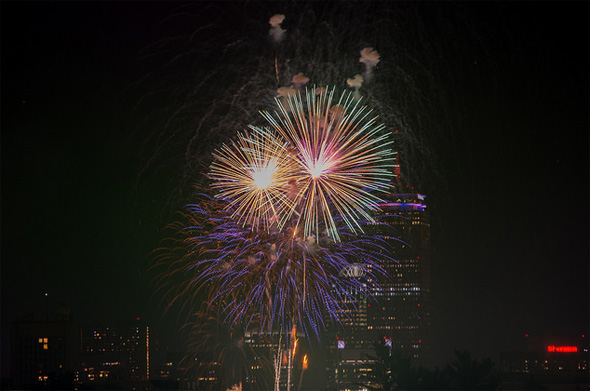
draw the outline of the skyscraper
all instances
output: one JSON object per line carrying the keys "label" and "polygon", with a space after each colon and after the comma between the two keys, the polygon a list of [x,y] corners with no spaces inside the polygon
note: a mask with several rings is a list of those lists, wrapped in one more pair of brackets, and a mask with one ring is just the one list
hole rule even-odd
{"label": "skyscraper", "polygon": [[388,202],[381,205],[382,212],[378,218],[378,223],[375,228],[391,245],[393,262],[386,260],[384,266],[389,278],[384,278],[373,293],[378,303],[369,304],[367,311],[367,326],[374,338],[383,337],[391,340],[391,349],[421,363],[428,358],[428,333],[430,322],[430,222],[424,195],[417,193],[400,193],[391,195]]}
{"label": "skyscraper", "polygon": [[381,238],[389,244],[392,252],[390,258],[384,257],[383,266],[387,275],[379,281],[366,281],[374,299],[358,295],[355,313],[351,316],[345,317],[341,329],[334,334],[329,335],[328,349],[332,358],[328,376],[331,388],[341,390],[356,390],[361,388],[362,378],[370,379],[374,361],[369,357],[375,354],[373,348],[376,342],[383,341],[392,353],[409,358],[420,365],[429,361],[430,293],[430,272],[431,268],[430,239],[430,220],[424,194],[412,193],[391,193],[385,203],[381,204],[381,212],[376,218],[376,222],[367,227],[368,232]]}

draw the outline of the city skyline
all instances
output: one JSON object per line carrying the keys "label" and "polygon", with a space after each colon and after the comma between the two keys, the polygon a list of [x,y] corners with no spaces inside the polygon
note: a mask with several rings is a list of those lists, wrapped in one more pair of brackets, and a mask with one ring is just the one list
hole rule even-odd
{"label": "city skyline", "polygon": [[[501,350],[523,343],[525,335],[575,335],[588,329],[588,4],[537,3],[533,5],[502,3],[496,6],[436,8],[449,14],[445,23],[466,23],[460,12],[478,16],[480,35],[488,52],[475,59],[468,57],[479,52],[465,49],[463,57],[439,65],[441,74],[457,80],[454,93],[465,107],[449,106],[448,111],[461,117],[462,128],[453,129],[448,142],[437,150],[444,184],[431,192],[416,186],[416,191],[427,193],[433,218],[432,319],[439,365],[452,356],[452,349],[471,350],[477,357],[497,356]],[[183,35],[163,21],[166,15],[178,15],[178,7],[156,3],[147,6],[141,18],[133,4],[29,4],[3,3],[6,34],[3,40],[2,291],[2,347],[6,342],[5,331],[21,312],[42,312],[48,299],[53,305],[68,304],[76,315],[86,319],[117,318],[133,313],[175,331],[177,320],[164,315],[150,284],[146,266],[150,251],[157,246],[160,228],[168,217],[162,210],[177,174],[174,163],[163,162],[145,182],[137,179],[146,162],[137,117],[149,117],[149,106],[133,113],[136,101],[148,102],[149,95],[127,95],[130,87],[158,61],[146,48],[164,39]],[[452,73],[452,65],[471,66],[469,73]],[[570,52],[562,42],[571,42],[577,48]],[[436,66],[437,52],[433,49],[431,66]],[[395,53],[381,53],[383,58],[395,58]],[[229,19],[241,21],[234,12]],[[435,16],[423,15],[425,22]],[[533,7],[539,16],[530,16]]]}

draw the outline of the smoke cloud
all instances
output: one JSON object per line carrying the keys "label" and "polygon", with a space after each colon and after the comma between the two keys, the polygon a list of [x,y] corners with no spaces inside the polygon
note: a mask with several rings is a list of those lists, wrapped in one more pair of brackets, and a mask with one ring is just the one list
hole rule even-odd
{"label": "smoke cloud", "polygon": [[363,83],[363,76],[359,74],[357,74],[352,78],[348,78],[347,81],[347,85],[350,87],[354,88],[355,92],[354,91],[354,96],[358,98],[360,95],[359,90]]}
{"label": "smoke cloud", "polygon": [[276,44],[280,43],[284,39],[284,35],[286,31],[279,25],[285,20],[285,15],[281,14],[275,14],[270,18],[269,23],[271,27],[269,31],[269,36],[272,42]]}
{"label": "smoke cloud", "polygon": [[299,73],[293,76],[292,81],[291,81],[295,88],[298,89],[299,89],[308,82],[309,82],[310,79],[304,75],[302,74],[304,73],[299,72]]}
{"label": "smoke cloud", "polygon": [[370,47],[366,47],[361,50],[360,55],[359,61],[365,65],[365,80],[368,81],[372,78],[372,71],[374,67],[378,64],[380,60],[380,56],[377,51]]}

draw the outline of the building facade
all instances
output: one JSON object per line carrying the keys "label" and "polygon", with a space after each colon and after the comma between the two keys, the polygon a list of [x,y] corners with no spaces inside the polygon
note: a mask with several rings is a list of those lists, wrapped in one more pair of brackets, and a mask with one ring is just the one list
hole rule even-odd
{"label": "building facade", "polygon": [[430,285],[431,264],[430,241],[430,219],[424,195],[417,193],[391,193],[386,202],[380,205],[381,211],[376,218],[376,222],[366,228],[367,233],[377,236],[389,245],[391,253],[388,257],[384,257],[383,266],[386,275],[378,281],[366,280],[372,297],[369,298],[356,294],[352,314],[342,314],[342,327],[326,336],[330,340],[326,344],[329,356],[328,375],[329,389],[340,390],[361,390],[378,383],[377,377],[384,375],[373,373],[376,367],[377,359],[374,347],[376,343],[384,343],[389,353],[402,357],[407,357],[417,364],[427,364],[430,357]]}
{"label": "building facade", "polygon": [[156,340],[150,333],[150,327],[143,324],[138,320],[119,321],[115,324],[99,326],[100,325],[84,326],[80,328],[79,353],[80,369],[79,367],[77,382],[82,383],[145,382],[150,380],[152,370],[151,366],[153,361],[152,353],[155,349],[153,345]]}
{"label": "building facade", "polygon": [[12,386],[16,389],[34,389],[51,387],[55,388],[63,384],[71,383],[75,372],[76,358],[75,338],[76,332],[73,322],[68,320],[21,320],[11,324],[11,366]]}
{"label": "building facade", "polygon": [[557,390],[590,390],[590,345],[585,333],[578,336],[555,337],[551,336],[531,336],[527,336],[526,346],[501,353],[498,366],[500,384],[498,389],[534,389]]}
{"label": "building facade", "polygon": [[401,194],[392,194],[388,202],[381,205],[382,212],[374,229],[391,245],[393,260],[386,260],[384,266],[387,276],[380,281],[373,293],[376,302],[368,304],[367,315],[367,326],[370,333],[374,338],[385,338],[391,341],[391,349],[420,363],[425,363],[429,359],[430,297],[431,256],[430,251],[430,221],[424,195],[416,193],[405,193]]}

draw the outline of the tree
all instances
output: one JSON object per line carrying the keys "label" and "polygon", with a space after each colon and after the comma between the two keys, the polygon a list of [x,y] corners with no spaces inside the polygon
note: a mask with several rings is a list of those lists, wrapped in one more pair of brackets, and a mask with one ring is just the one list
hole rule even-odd
{"label": "tree", "polygon": [[366,356],[374,361],[371,370],[362,380],[362,385],[371,389],[387,391],[400,390],[493,390],[497,388],[498,380],[493,370],[494,363],[488,358],[479,361],[471,358],[471,352],[463,351],[455,351],[455,360],[447,364],[443,370],[438,369],[432,370],[422,367],[414,368],[410,358],[397,352],[392,352],[383,342],[374,345],[376,356]]}
{"label": "tree", "polygon": [[391,352],[390,348],[382,342],[374,344],[376,356],[367,355],[368,358],[374,360],[374,364],[371,367],[371,371],[362,379],[362,384],[372,389],[377,389],[385,391],[396,390],[416,390],[420,379],[420,375],[417,370],[412,367],[410,358],[397,352]]}
{"label": "tree", "polygon": [[493,390],[497,388],[498,382],[497,377],[493,372],[493,363],[490,358],[484,358],[481,362],[471,357],[471,353],[467,351],[455,351],[456,359],[449,364],[445,369],[449,372],[450,384],[449,382],[450,389],[461,390]]}

